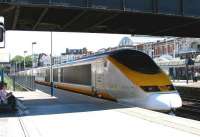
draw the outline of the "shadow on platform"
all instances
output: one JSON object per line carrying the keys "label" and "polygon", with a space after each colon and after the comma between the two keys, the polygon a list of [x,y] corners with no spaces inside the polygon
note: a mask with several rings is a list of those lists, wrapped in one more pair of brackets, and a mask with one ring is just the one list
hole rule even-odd
{"label": "shadow on platform", "polygon": [[26,99],[22,101],[25,106],[26,107],[27,107],[26,111],[25,116],[39,115],[49,115],[53,114],[72,113],[89,112],[96,111],[100,111],[107,110],[124,108],[128,108],[128,107],[121,105],[115,102],[105,100],[92,97],[71,92],[58,89],[56,89],[55,93],[55,97],[51,98],[50,95],[49,90],[50,92],[50,88],[45,86],[37,85],[37,89],[38,89],[45,93],[43,94],[48,93],[45,95],[49,96],[49,98],[41,99],[35,99],[37,98],[31,99]]}
{"label": "shadow on platform", "polygon": [[1,109],[0,112],[0,119],[6,117],[15,117],[17,115],[17,111],[13,111],[5,109]]}

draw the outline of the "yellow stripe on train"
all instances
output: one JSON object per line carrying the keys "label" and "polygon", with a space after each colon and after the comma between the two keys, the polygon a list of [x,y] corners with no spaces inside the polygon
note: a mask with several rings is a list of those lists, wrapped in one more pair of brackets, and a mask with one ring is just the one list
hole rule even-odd
{"label": "yellow stripe on train", "polygon": [[107,57],[110,62],[112,62],[112,64],[116,66],[125,76],[135,84],[139,86],[153,86],[151,85],[160,86],[170,85],[172,84],[170,80],[167,75],[163,72],[162,71],[156,74],[146,74],[135,71],[130,69],[122,64],[121,64],[116,60],[113,58],[109,56],[110,57]]}

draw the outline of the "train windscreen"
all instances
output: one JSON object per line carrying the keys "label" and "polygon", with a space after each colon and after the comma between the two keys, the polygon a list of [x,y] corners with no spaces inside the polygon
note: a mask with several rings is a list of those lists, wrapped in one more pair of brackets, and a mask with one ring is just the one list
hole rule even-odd
{"label": "train windscreen", "polygon": [[120,50],[115,52],[110,56],[112,57],[130,69],[143,73],[148,74],[155,74],[160,72],[161,71],[160,69],[152,59],[147,55],[141,52],[133,50]]}

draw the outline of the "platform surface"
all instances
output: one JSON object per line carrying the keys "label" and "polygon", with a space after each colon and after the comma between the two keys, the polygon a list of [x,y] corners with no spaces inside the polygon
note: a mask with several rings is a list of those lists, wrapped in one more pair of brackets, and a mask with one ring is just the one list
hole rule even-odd
{"label": "platform surface", "polygon": [[194,82],[191,80],[189,80],[187,84],[186,80],[174,80],[176,81],[172,81],[175,86],[189,87],[200,88],[200,81],[196,82]]}
{"label": "platform surface", "polygon": [[13,93],[22,101],[22,108],[18,116],[4,116],[0,115],[0,137],[22,137],[26,136],[31,137],[53,137],[57,136],[62,137],[68,136],[73,137],[105,137],[109,136],[122,137],[145,136],[163,137],[191,137],[200,136],[200,122],[172,116],[139,108],[125,106],[116,103],[87,96],[60,90],[56,90],[55,97],[51,97],[48,93],[50,89],[40,85],[40,89],[47,91],[46,93],[39,90],[35,92],[17,92]]}

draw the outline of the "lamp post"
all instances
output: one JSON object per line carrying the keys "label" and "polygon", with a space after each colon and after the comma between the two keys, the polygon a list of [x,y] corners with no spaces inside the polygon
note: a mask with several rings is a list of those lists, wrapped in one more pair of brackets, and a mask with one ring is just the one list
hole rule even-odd
{"label": "lamp post", "polygon": [[34,42],[32,42],[32,71],[31,72],[33,77],[33,63],[34,59],[33,54],[33,46],[38,43]]}
{"label": "lamp post", "polygon": [[52,50],[53,46],[53,40],[52,39],[53,35],[51,30],[50,34],[51,32],[51,47],[50,60],[51,64],[50,62],[50,76],[51,90],[51,96],[54,96],[54,88],[53,75],[53,54],[52,56],[53,48]]}
{"label": "lamp post", "polygon": [[25,59],[25,55],[27,52],[28,51],[24,51],[24,71],[26,67]]}
{"label": "lamp post", "polygon": [[32,69],[33,67],[33,63],[34,59],[33,54],[33,49],[34,45],[38,44],[36,42],[32,42]]}
{"label": "lamp post", "polygon": [[15,63],[15,72],[17,72],[18,71],[17,60]]}

